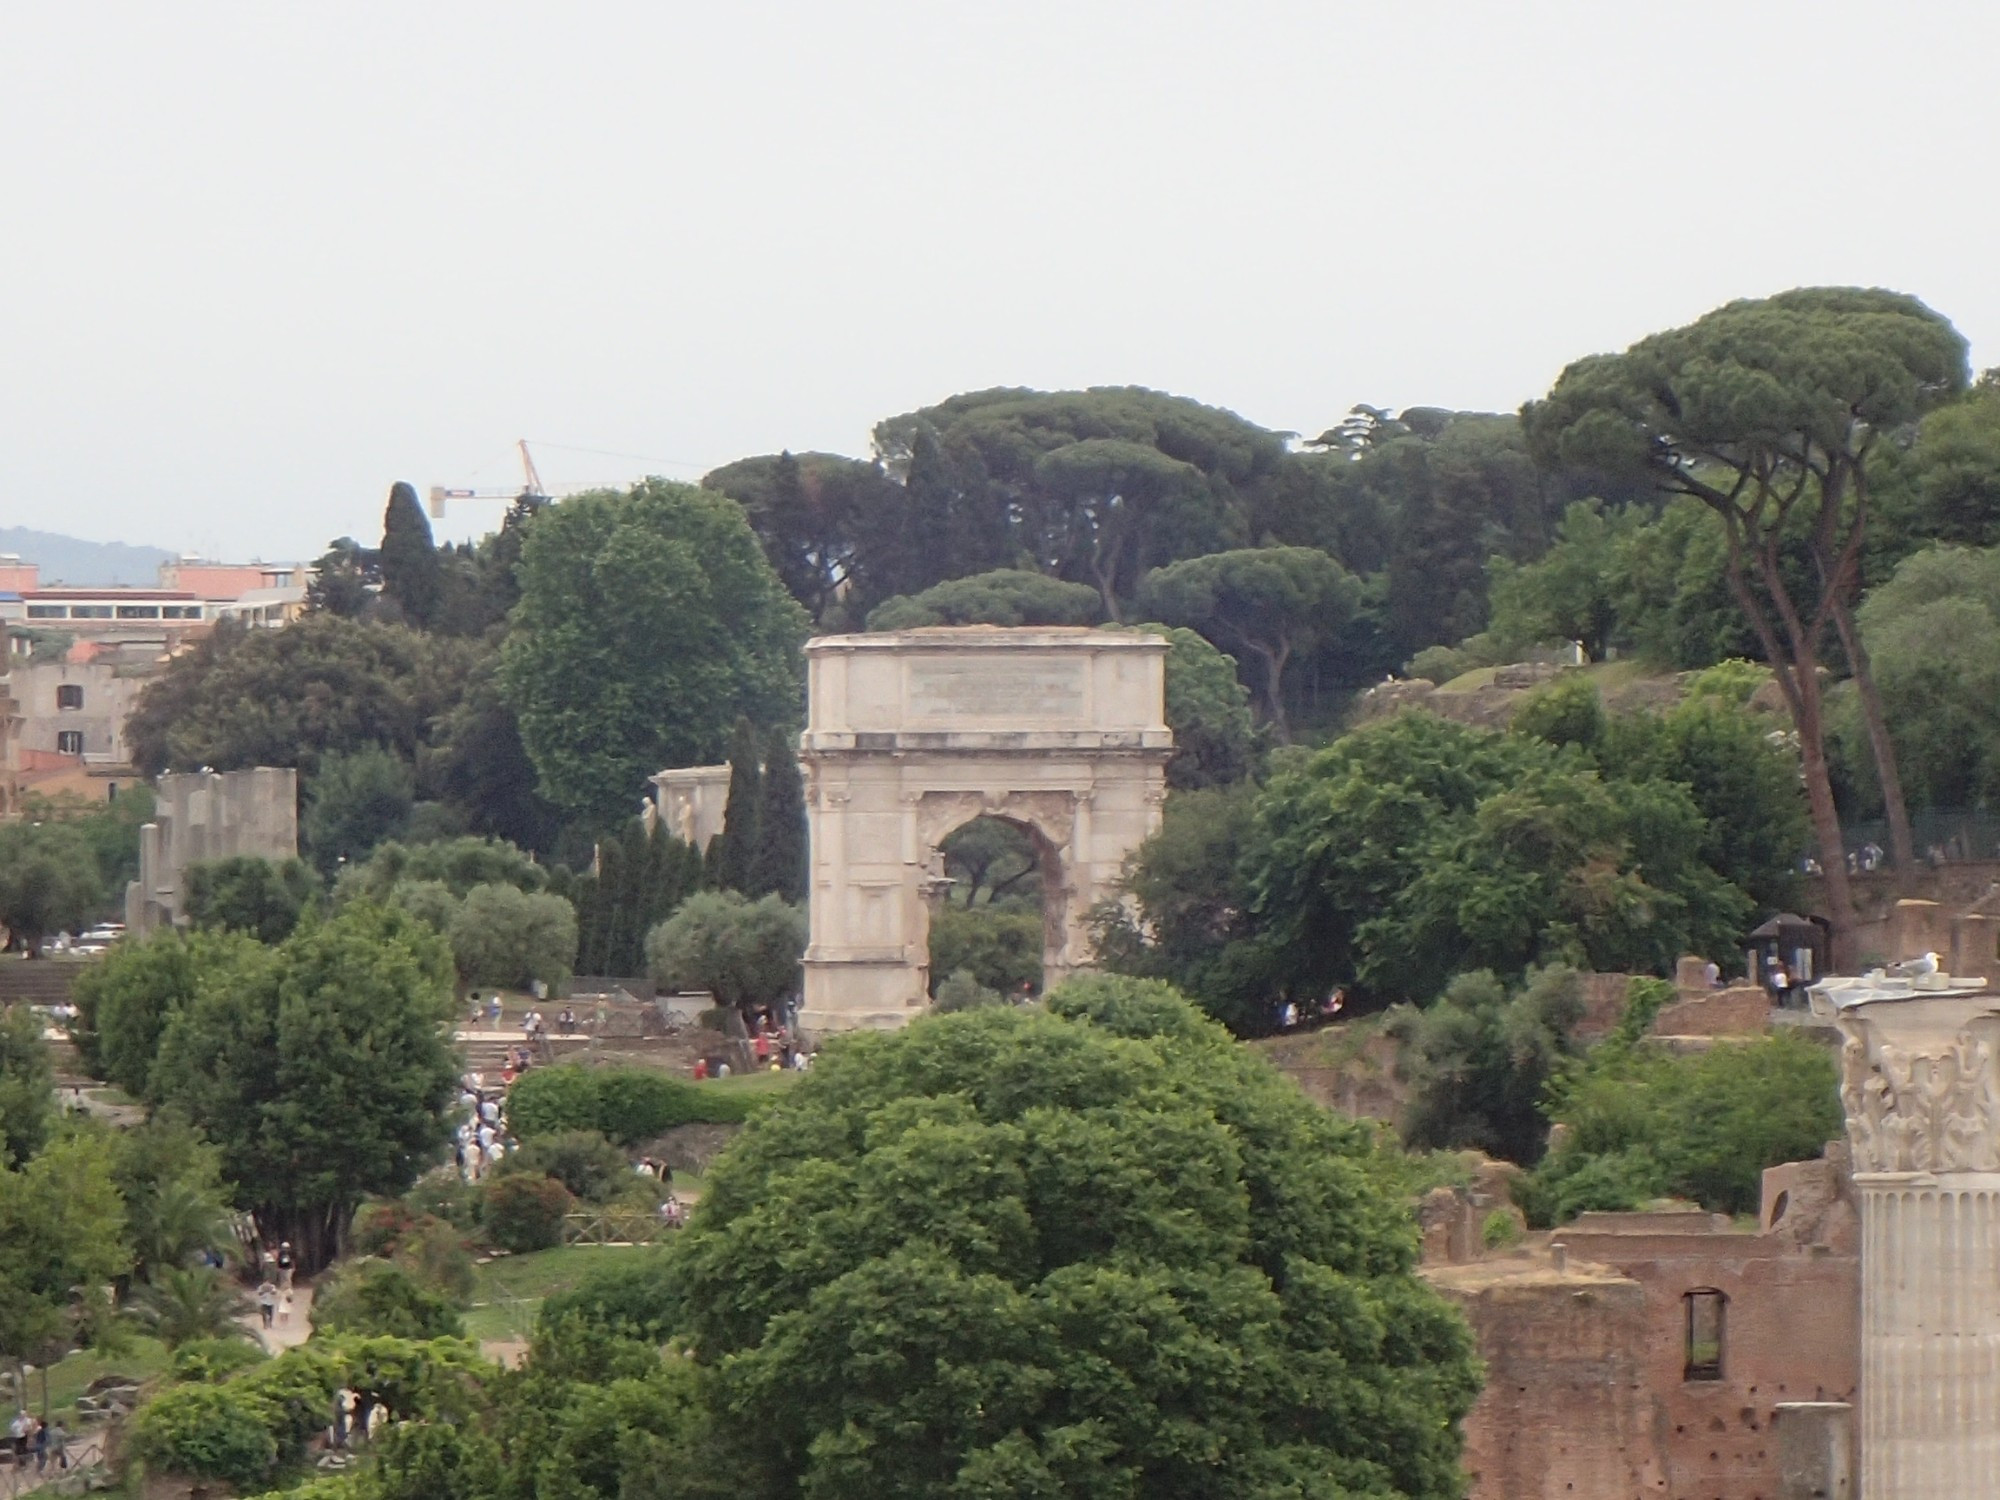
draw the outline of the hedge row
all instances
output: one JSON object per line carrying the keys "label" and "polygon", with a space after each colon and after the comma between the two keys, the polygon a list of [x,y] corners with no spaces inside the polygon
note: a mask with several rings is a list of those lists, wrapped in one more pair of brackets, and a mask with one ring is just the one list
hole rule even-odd
{"label": "hedge row", "polygon": [[707,1089],[649,1068],[594,1069],[568,1064],[532,1070],[516,1081],[508,1095],[507,1114],[510,1130],[523,1140],[570,1130],[593,1130],[624,1146],[636,1145],[676,1126],[690,1123],[739,1124],[771,1097]]}

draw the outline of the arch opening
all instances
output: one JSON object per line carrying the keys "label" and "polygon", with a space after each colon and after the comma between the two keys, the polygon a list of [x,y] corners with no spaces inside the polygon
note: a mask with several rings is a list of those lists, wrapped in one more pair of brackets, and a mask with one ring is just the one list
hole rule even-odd
{"label": "arch opening", "polygon": [[1061,850],[1030,822],[984,813],[952,829],[931,849],[929,863],[936,872],[925,899],[927,992],[934,1002],[947,981],[954,981],[946,996],[949,1004],[977,1003],[994,995],[1015,1002],[1040,995],[1051,960],[1065,940],[1062,915],[1050,909],[1061,893]]}

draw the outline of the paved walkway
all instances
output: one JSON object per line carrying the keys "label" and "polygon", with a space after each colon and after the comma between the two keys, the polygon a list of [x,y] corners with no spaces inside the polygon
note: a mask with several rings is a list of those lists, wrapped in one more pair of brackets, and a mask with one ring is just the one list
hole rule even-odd
{"label": "paved walkway", "polygon": [[293,1290],[293,1306],[288,1320],[274,1323],[268,1330],[262,1326],[261,1313],[254,1309],[246,1316],[237,1320],[273,1355],[306,1342],[312,1331],[310,1313],[313,1297],[313,1288],[305,1282],[295,1282]]}

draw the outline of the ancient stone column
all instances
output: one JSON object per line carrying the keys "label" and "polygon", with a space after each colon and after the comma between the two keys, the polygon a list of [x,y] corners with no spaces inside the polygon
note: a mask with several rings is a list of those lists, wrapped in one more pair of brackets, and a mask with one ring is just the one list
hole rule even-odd
{"label": "ancient stone column", "polygon": [[1857,988],[1837,1002],[1836,1017],[1843,1035],[1842,1090],[1863,1223],[1860,1493],[1868,1500],[1955,1500],[1992,1492],[2000,1467],[2000,1076],[2000,996],[1966,990],[1938,992],[1952,982],[1935,976],[1897,994]]}

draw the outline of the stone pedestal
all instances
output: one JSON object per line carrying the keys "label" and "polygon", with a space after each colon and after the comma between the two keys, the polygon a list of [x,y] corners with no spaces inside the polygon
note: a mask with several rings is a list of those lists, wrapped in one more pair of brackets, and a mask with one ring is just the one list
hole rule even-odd
{"label": "stone pedestal", "polygon": [[1837,1016],[1843,1035],[1842,1088],[1862,1217],[1861,1493],[1868,1500],[1957,1500],[1991,1492],[2000,1472],[2000,1072],[2000,996],[1961,993],[1874,999],[1848,1005]]}
{"label": "stone pedestal", "polygon": [[1044,983],[1051,986],[1091,959],[1089,911],[1114,892],[1126,858],[1159,824],[1172,739],[1164,721],[1164,639],[1139,632],[965,627],[816,639],[808,644],[809,716],[800,754],[807,781],[811,879],[801,1027],[809,1034],[900,1026],[927,1008],[929,904],[946,888],[940,844],[954,830],[981,816],[997,817],[1027,831],[1040,857],[1044,908]]}
{"label": "stone pedestal", "polygon": [[1842,1402],[1778,1403],[1774,1412],[1780,1476],[1779,1500],[1855,1500],[1852,1478],[1852,1407]]}

